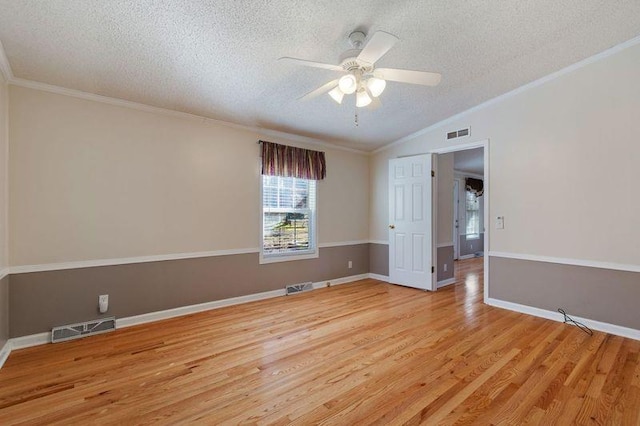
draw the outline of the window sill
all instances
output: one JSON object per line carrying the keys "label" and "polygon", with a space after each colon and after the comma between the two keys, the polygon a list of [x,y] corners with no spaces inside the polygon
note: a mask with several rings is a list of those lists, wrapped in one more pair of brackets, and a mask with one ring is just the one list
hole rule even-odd
{"label": "window sill", "polygon": [[265,256],[261,251],[259,258],[259,263],[262,264],[276,263],[281,262],[301,260],[305,260],[312,259],[320,257],[317,249],[312,252],[306,252],[299,254],[289,254],[273,255]]}

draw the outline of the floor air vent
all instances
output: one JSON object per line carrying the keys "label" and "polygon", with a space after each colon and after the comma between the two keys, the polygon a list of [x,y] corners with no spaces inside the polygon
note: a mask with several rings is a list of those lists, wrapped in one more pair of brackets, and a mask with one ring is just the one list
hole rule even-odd
{"label": "floor air vent", "polygon": [[312,290],[313,286],[312,282],[307,282],[305,283],[289,285],[286,286],[286,295],[289,295],[298,293]]}
{"label": "floor air vent", "polygon": [[91,335],[99,334],[115,330],[116,326],[116,322],[115,317],[106,318],[79,323],[56,327],[52,329],[52,343],[55,343],[80,338]]}

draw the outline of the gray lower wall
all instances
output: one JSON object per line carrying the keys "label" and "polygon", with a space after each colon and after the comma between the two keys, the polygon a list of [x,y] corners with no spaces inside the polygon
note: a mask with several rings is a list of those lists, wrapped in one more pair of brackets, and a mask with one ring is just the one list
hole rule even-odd
{"label": "gray lower wall", "polygon": [[[157,311],[279,289],[283,289],[285,285],[309,281],[318,282],[369,272],[369,244],[321,248],[318,259],[282,262],[260,265],[257,253],[97,267],[29,273],[11,274],[9,285],[9,336],[16,337],[49,331],[55,326],[84,321],[104,316],[127,317]],[[100,294],[109,294],[109,311],[102,316],[97,309],[97,299]],[[354,266],[349,270],[347,263],[350,259]]]}
{"label": "gray lower wall", "polygon": [[[450,279],[454,277],[454,248],[452,244],[451,246],[439,247],[437,249],[437,281],[439,282]],[[447,265],[447,271],[444,270],[445,265]]]}
{"label": "gray lower wall", "polygon": [[464,256],[474,254],[477,252],[484,252],[484,233],[480,233],[480,237],[477,239],[467,239],[467,235],[460,235],[459,240],[459,256]]}
{"label": "gray lower wall", "polygon": [[[389,246],[386,244],[381,244],[371,243],[369,257],[370,272],[376,274],[387,276],[389,275]],[[437,248],[437,280],[442,281],[454,277],[454,251],[453,246],[441,247]],[[444,264],[447,263],[447,272],[444,271]]]}
{"label": "gray lower wall", "polygon": [[9,282],[10,278],[8,275],[0,280],[0,351],[2,349],[9,338]]}
{"label": "gray lower wall", "polygon": [[388,244],[382,244],[371,243],[369,244],[370,250],[369,257],[370,273],[386,276],[390,275],[389,274],[389,248]]}
{"label": "gray lower wall", "polygon": [[563,307],[568,314],[625,327],[640,329],[640,311],[637,306],[640,299],[640,273],[598,268],[504,258],[491,256],[489,260],[489,269],[491,283],[489,297],[552,311]]}
{"label": "gray lower wall", "polygon": [[[105,316],[125,317],[278,289],[290,284],[308,281],[319,282],[368,272],[388,276],[388,244],[371,244],[322,248],[318,259],[260,265],[257,253],[53,271],[13,274],[0,280],[0,350],[9,337],[16,337],[48,331],[55,326],[99,318],[97,299],[98,294],[110,294],[110,310]],[[640,273],[503,258],[492,256],[489,260],[491,284],[489,297],[553,311],[562,306],[569,314],[640,330],[640,316],[636,305],[640,297]],[[452,266],[445,274],[442,266],[446,262],[453,266],[453,249],[441,246],[438,250],[438,282],[454,276]],[[353,261],[353,268],[348,270],[347,261]]]}

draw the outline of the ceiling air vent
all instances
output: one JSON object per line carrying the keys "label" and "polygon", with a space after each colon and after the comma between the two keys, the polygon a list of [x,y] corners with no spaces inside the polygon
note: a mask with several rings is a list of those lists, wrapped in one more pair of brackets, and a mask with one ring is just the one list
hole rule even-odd
{"label": "ceiling air vent", "polygon": [[455,139],[456,138],[465,137],[470,135],[470,126],[466,128],[455,131],[449,132],[447,134],[447,140]]}

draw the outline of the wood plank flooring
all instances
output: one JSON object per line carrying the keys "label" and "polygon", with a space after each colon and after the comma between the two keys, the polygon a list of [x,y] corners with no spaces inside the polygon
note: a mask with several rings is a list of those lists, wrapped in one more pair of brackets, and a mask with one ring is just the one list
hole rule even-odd
{"label": "wood plank flooring", "polygon": [[591,337],[572,326],[483,305],[482,260],[458,261],[455,285],[430,293],[371,280],[225,308],[121,330],[76,341],[14,351],[0,372],[0,425],[11,424],[382,424],[603,424],[640,425],[640,342],[596,332]]}

